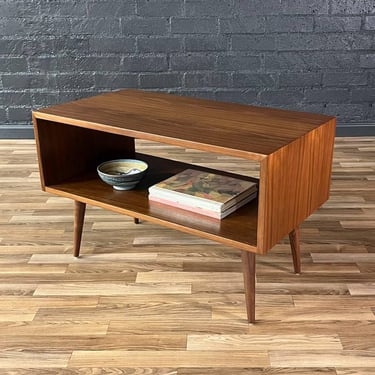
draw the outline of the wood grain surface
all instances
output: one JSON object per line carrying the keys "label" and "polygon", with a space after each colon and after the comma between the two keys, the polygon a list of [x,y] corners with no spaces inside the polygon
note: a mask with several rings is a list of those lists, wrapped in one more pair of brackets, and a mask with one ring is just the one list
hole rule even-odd
{"label": "wood grain surface", "polygon": [[46,108],[34,112],[35,118],[63,123],[95,130],[99,129],[106,132],[124,135],[130,137],[162,142],[178,146],[195,148],[247,158],[259,160],[303,136],[310,131],[331,120],[331,116],[258,107],[232,103],[226,103],[210,100],[179,96],[161,93],[127,89],[108,93]]}
{"label": "wood grain surface", "polygon": [[[0,374],[13,375],[99,375],[266,375],[375,375],[375,231],[375,138],[336,138],[330,199],[300,226],[302,274],[295,276],[288,235],[265,256],[256,258],[257,282],[256,296],[257,323],[247,324],[240,250],[146,222],[135,225],[132,218],[87,205],[80,259],[73,256],[73,201],[41,192],[35,143],[31,140],[0,140]],[[140,151],[184,162],[190,162],[259,178],[259,163],[244,162],[234,157],[211,154],[145,141],[136,144]]]}

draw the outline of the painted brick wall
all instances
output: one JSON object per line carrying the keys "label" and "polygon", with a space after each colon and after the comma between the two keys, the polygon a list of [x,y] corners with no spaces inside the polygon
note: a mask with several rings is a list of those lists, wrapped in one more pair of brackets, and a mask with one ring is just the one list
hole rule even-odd
{"label": "painted brick wall", "polygon": [[0,0],[0,125],[30,124],[30,113],[32,109],[120,88],[139,88],[228,101],[309,111],[337,115],[340,122],[375,122],[375,0],[115,0]]}

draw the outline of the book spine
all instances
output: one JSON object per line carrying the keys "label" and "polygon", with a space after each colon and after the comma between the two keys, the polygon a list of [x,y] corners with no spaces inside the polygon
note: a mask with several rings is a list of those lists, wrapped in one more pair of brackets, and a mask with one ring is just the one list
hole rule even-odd
{"label": "book spine", "polygon": [[149,197],[157,197],[170,200],[176,203],[187,204],[185,205],[193,206],[199,208],[211,210],[215,211],[220,212],[222,211],[223,203],[213,201],[199,197],[195,197],[185,194],[178,192],[171,191],[166,189],[161,189],[157,187],[153,186],[149,188]]}
{"label": "book spine", "polygon": [[256,198],[258,192],[255,192],[249,196],[245,198],[241,201],[222,212],[220,212],[204,209],[197,207],[191,206],[168,200],[168,199],[153,196],[149,196],[149,202],[155,202],[170,206],[181,209],[193,212],[214,218],[218,219],[222,219],[234,212],[241,207]]}
{"label": "book spine", "polygon": [[181,204],[203,209],[205,209],[217,212],[223,212],[232,207],[237,205],[244,200],[257,194],[257,190],[253,189],[233,199],[225,204],[216,202],[213,202],[209,200],[204,201],[200,199],[196,199],[195,197],[180,193],[176,193],[163,189],[156,188],[158,189],[149,188],[149,197],[155,197],[168,200],[177,204]]}
{"label": "book spine", "polygon": [[200,214],[214,218],[219,219],[223,218],[221,214],[222,213],[196,207],[187,205],[177,202],[171,201],[167,199],[162,198],[153,196],[149,196],[149,201],[151,202],[155,202],[163,204],[177,208],[182,209]]}

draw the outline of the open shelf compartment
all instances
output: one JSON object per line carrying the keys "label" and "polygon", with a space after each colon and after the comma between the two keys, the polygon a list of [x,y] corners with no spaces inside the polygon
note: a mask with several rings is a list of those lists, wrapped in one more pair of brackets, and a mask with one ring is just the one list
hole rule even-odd
{"label": "open shelf compartment", "polygon": [[[148,201],[148,187],[188,168],[192,168],[217,173],[218,171],[211,169],[157,157],[155,156],[136,153],[135,158],[148,162],[149,168],[146,175],[135,189],[127,191],[118,191],[101,181],[96,172],[92,171],[82,175],[57,184],[46,186],[45,190],[52,193],[67,197],[72,199],[148,221],[157,223],[186,232],[195,234],[201,237],[211,239],[221,243],[243,249],[254,251],[256,247],[258,200],[255,199],[228,216],[221,220],[212,218],[192,212]],[[241,178],[257,182],[258,180],[250,177],[240,176]],[[240,177],[237,175],[220,171],[219,173],[235,177]]]}

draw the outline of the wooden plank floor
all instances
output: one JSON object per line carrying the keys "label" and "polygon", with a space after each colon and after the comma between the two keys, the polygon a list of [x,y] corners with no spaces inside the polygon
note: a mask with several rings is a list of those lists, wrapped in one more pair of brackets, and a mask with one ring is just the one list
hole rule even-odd
{"label": "wooden plank floor", "polygon": [[[267,256],[257,258],[257,324],[247,325],[239,251],[220,245],[148,223],[135,225],[132,219],[88,206],[83,238],[82,256],[79,260],[72,257],[73,202],[41,192],[34,140],[0,140],[0,374],[19,375],[33,374],[94,375],[103,374],[152,375],[214,375],[276,374],[375,375],[375,138],[341,138],[336,140],[331,199],[301,226],[303,274],[294,276],[287,238],[278,244]],[[258,164],[245,164],[236,159],[142,142],[138,150],[251,175],[258,175]]]}

